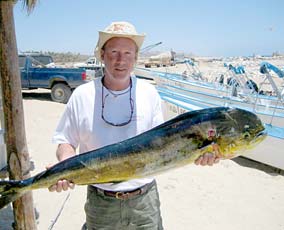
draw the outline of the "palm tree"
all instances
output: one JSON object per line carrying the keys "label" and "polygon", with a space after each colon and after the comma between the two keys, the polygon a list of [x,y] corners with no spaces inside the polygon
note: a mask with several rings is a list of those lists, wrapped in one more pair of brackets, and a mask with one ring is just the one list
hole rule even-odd
{"label": "palm tree", "polygon": [[[30,166],[29,156],[27,148],[24,122],[20,75],[18,64],[18,56],[15,31],[13,12],[13,8],[16,1],[14,0],[0,0],[0,72],[2,88],[2,93],[4,117],[5,129],[5,136],[7,155],[7,162],[10,179],[24,179],[30,176],[29,170]],[[32,194],[31,191],[13,203],[14,221],[15,229],[36,229],[34,209],[33,204]],[[23,3],[29,13],[30,13],[38,0],[25,0]]]}

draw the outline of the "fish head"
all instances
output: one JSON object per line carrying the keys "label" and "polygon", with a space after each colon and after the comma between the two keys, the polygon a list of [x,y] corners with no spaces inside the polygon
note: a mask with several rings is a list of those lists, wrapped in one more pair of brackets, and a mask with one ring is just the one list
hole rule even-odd
{"label": "fish head", "polygon": [[[176,138],[174,140],[180,139],[181,141],[175,141],[174,144],[179,146],[177,149],[185,155],[196,157],[208,152],[214,152],[219,157],[225,159],[230,159],[240,155],[244,155],[258,143],[260,143],[267,135],[264,125],[257,115],[251,112],[237,108],[221,107],[214,108],[210,108],[192,111],[182,114],[171,120],[169,125],[164,125],[165,130],[168,130],[169,133],[175,133]],[[164,138],[163,145],[172,141]]]}
{"label": "fish head", "polygon": [[[236,108],[227,108],[222,111],[216,118],[212,120],[211,125],[214,131],[207,132],[207,140],[213,139],[213,144],[216,144],[214,149],[219,157],[227,159],[235,157],[240,155],[244,155],[257,144],[264,140],[267,135],[265,128],[262,122],[257,115],[251,112],[244,110]],[[215,136],[212,136],[215,132]],[[211,137],[209,134],[212,134]]]}

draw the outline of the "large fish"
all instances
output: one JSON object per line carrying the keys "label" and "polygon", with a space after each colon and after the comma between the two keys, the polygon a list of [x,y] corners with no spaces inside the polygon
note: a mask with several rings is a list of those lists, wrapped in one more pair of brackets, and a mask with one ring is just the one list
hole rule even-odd
{"label": "large fish", "polygon": [[33,189],[46,188],[54,184],[60,179],[67,179],[78,185],[84,185],[97,183],[116,182],[153,175],[169,169],[185,165],[193,162],[201,155],[207,152],[214,152],[220,157],[225,159],[232,158],[239,155],[243,155],[252,145],[261,141],[266,135],[263,125],[259,118],[253,113],[243,110],[234,108],[218,107],[189,112],[180,115],[148,131],[127,140],[69,158],[38,174],[28,179],[10,181],[4,180],[0,181],[0,208],[15,200],[26,192]]}

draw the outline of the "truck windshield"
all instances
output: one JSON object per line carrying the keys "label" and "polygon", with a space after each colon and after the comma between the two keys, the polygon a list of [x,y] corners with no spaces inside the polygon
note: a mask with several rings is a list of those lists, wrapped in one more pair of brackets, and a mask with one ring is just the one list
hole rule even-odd
{"label": "truck windshield", "polygon": [[[47,65],[54,62],[53,61],[53,60],[51,56],[45,55],[29,55],[30,59],[31,59],[33,64],[34,64],[34,66],[42,67]],[[19,55],[19,66],[20,68],[24,68],[25,67],[26,57],[25,55]]]}
{"label": "truck windshield", "polygon": [[35,60],[36,58],[36,60],[44,65],[45,65],[49,64],[53,62],[53,60],[51,56],[32,56]]}

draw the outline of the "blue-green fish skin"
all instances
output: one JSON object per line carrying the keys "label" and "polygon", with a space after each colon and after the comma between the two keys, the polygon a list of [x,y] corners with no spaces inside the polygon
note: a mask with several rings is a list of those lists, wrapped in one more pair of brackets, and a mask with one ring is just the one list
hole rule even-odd
{"label": "blue-green fish skin", "polygon": [[218,107],[184,113],[148,131],[127,140],[69,158],[38,174],[28,179],[16,181],[0,180],[0,209],[16,199],[26,192],[34,189],[47,188],[54,184],[60,179],[66,179],[78,185],[82,185],[111,182],[116,182],[158,174],[164,171],[194,162],[199,156],[207,152],[214,152],[220,157],[225,159],[245,154],[248,149],[255,144],[263,140],[266,135],[264,127],[260,119],[253,113],[236,108]]}

